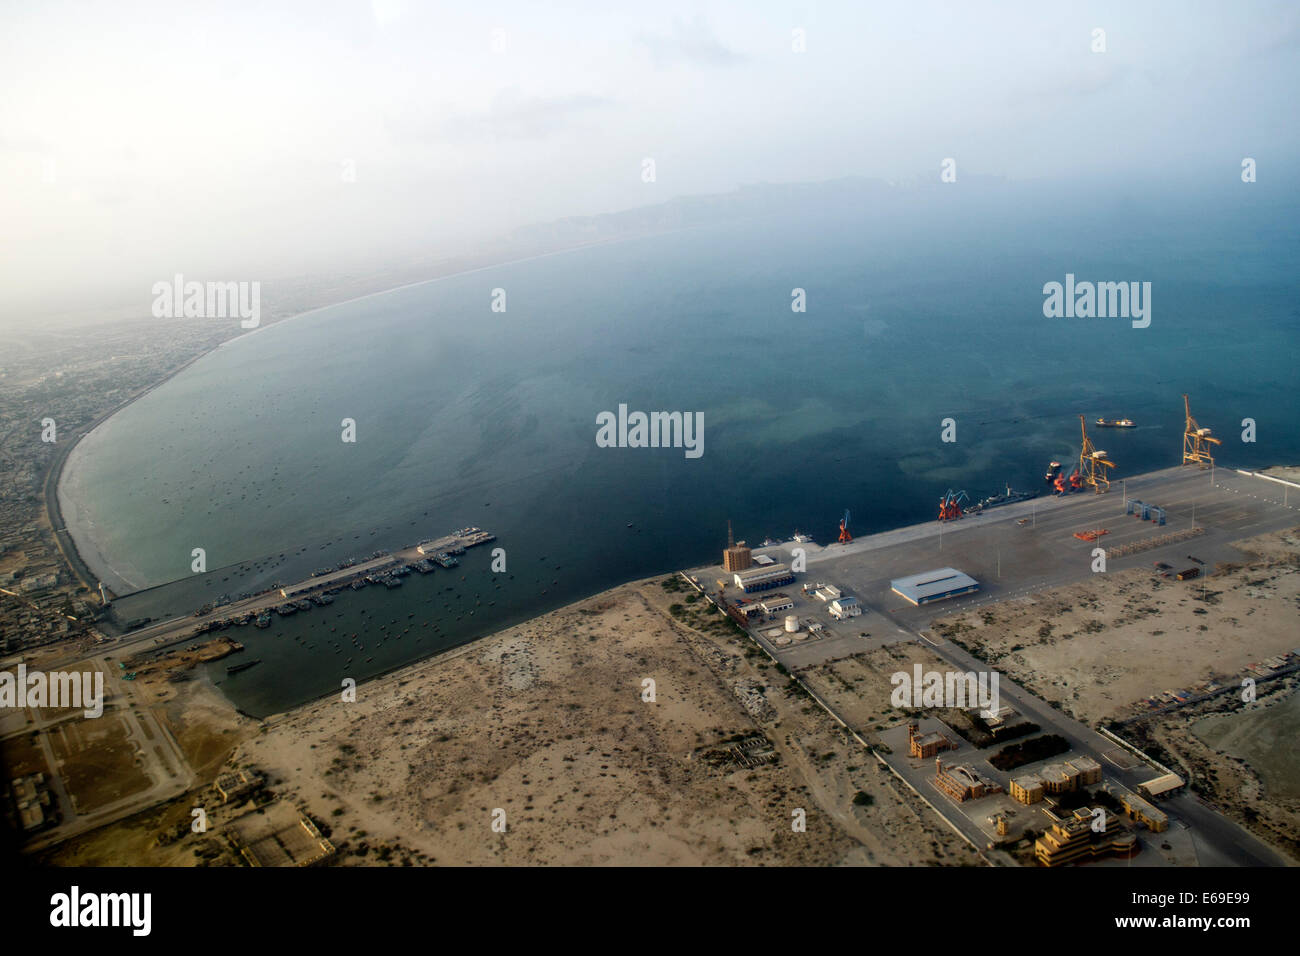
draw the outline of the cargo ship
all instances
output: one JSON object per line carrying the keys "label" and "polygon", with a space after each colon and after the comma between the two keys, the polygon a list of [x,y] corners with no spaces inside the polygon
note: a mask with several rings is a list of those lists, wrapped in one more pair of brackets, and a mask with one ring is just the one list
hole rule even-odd
{"label": "cargo ship", "polygon": [[1125,428],[1135,428],[1136,426],[1132,420],[1126,418],[1114,420],[1109,420],[1102,418],[1098,418],[1094,424],[1098,427]]}
{"label": "cargo ship", "polygon": [[1038,492],[1023,492],[1013,491],[1008,483],[1003,492],[994,495],[977,502],[964,510],[966,514],[975,514],[987,509],[1025,500],[1029,500],[1038,496]]}

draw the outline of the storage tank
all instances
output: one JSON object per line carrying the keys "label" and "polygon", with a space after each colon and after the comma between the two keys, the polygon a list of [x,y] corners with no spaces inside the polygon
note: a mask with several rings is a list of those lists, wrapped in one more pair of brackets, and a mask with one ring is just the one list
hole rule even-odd
{"label": "storage tank", "polygon": [[788,615],[785,619],[785,630],[789,633],[794,633],[799,631],[800,627],[798,617],[795,615]]}

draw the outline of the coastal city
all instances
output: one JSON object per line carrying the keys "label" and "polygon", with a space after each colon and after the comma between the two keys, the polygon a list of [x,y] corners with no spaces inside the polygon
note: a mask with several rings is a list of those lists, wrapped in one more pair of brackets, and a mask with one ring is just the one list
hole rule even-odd
{"label": "coastal city", "polygon": [[631,916],[664,879],[707,893],[718,869],[828,900],[851,886],[873,911],[904,912],[996,888],[1000,923],[1037,941],[1184,930],[1232,947],[1281,928],[1300,841],[1300,463],[1296,221],[1300,216],[1299,11],[1281,0],[1045,5],[1026,0],[877,4],[663,3],[564,9],[506,0],[471,6],[416,1],[86,4],[13,0],[0,16],[0,489],[0,838],[14,946],[149,937],[184,946],[213,924],[213,903],[243,937],[339,947],[414,933],[446,910],[503,946],[530,945],[558,912],[534,874],[584,903],[569,927],[598,941],[660,932],[658,915]]}

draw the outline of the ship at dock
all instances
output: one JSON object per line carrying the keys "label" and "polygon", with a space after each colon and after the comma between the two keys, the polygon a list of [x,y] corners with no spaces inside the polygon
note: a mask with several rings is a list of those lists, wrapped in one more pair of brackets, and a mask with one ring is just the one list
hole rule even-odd
{"label": "ship at dock", "polygon": [[984,510],[1021,501],[1029,500],[1038,496],[1038,491],[1014,491],[1009,484],[1004,487],[1004,491],[988,497],[971,505],[965,509],[965,514],[976,514]]}

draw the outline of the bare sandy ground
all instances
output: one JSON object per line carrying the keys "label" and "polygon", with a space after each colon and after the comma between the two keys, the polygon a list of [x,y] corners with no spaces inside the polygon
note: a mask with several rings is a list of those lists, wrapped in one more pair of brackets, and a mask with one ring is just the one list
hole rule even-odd
{"label": "bare sandy ground", "polygon": [[1203,798],[1265,840],[1300,860],[1300,767],[1295,751],[1296,721],[1300,706],[1299,680],[1293,675],[1260,685],[1258,699],[1244,703],[1237,694],[1229,694],[1125,728],[1128,738],[1142,745],[1159,747],[1162,760],[1182,775]]}
{"label": "bare sandy ground", "polygon": [[1300,598],[1300,529],[1252,538],[1237,545],[1244,551],[1242,564],[1220,569],[1202,581],[1178,582],[1143,569],[1096,575],[1091,581],[939,618],[932,629],[961,643],[1049,701],[1056,700],[1073,716],[1092,722],[1129,713],[1132,703],[1167,690],[1186,689],[1214,675],[1234,676],[1249,665],[1300,646],[1297,609]]}
{"label": "bare sandy ground", "polygon": [[[796,864],[974,862],[976,858],[915,799],[899,793],[874,760],[806,699],[787,690],[788,679],[728,630],[716,615],[685,605],[686,596],[649,581],[618,588],[359,688],[356,703],[328,700],[273,720],[265,733],[243,744],[232,763],[268,773],[271,786],[328,825],[342,861],[459,864]],[[749,768],[711,766],[704,753],[732,737],[762,734],[775,746],[776,762]],[[733,689],[747,680],[760,687],[767,703],[753,716]],[[860,789],[874,798],[866,808],[851,802]],[[642,700],[647,678],[655,682],[655,701]],[[504,811],[505,830],[492,829],[495,811]],[[806,832],[793,830],[798,810],[806,819]]]}
{"label": "bare sandy ground", "polygon": [[[732,626],[682,584],[666,589],[658,579],[623,586],[358,687],[354,704],[331,698],[259,723],[242,717],[203,680],[168,681],[189,664],[186,654],[141,673],[137,690],[171,729],[204,785],[178,800],[65,843],[44,855],[44,862],[63,865],[240,865],[228,838],[254,806],[246,801],[222,807],[207,784],[223,769],[250,767],[269,777],[259,803],[278,796],[307,812],[339,849],[335,864],[974,865],[978,856]],[[768,741],[774,759],[746,767],[720,759],[741,739]],[[885,678],[860,687],[863,707],[889,716]],[[879,674],[891,672],[922,650],[911,647],[880,653]],[[196,835],[189,830],[192,807],[207,809],[209,832]],[[496,810],[504,811],[504,832],[492,828]],[[850,675],[854,663],[828,665]],[[737,688],[754,688],[747,705]]]}

